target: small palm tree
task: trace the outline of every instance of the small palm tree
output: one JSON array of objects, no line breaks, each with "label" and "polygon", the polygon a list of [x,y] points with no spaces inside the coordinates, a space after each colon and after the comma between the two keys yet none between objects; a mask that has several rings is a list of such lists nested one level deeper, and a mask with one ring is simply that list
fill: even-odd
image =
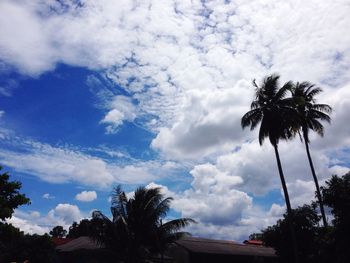
[{"label": "small palm tree", "polygon": [[[256,89],[255,98],[251,104],[251,110],[249,111],[242,117],[241,121],[242,129],[249,126],[251,130],[255,129],[260,122],[259,137],[259,142],[261,146],[265,138],[268,137],[275,151],[278,169],[286,203],[288,215],[292,215],[292,211],[288,192],[283,172],[278,150],[278,144],[280,139],[290,139],[294,134],[297,117],[296,111],[293,107],[292,99],[286,98],[287,93],[293,86],[292,82],[287,82],[279,89],[279,75],[272,75],[265,78],[260,87],[253,80],[253,84]],[[298,261],[297,250],[297,246],[294,229],[292,223],[289,219],[290,234],[292,238],[296,262]]]},{"label": "small palm tree", "polygon": [[312,130],[321,136],[325,135],[324,134],[324,128],[320,121],[325,121],[329,123],[331,120],[328,114],[332,112],[332,108],[328,105],[324,104],[316,104],[315,96],[321,92],[322,92],[322,89],[308,82],[304,82],[298,83],[292,88],[292,94],[295,107],[299,115],[298,119],[299,121],[299,126],[298,128],[302,135],[305,145],[309,163],[316,188],[316,194],[320,205],[320,209],[323,221],[324,226],[327,227],[327,222],[321,195],[320,189],[314,167],[309,148],[309,131]]},{"label": "small palm tree", "polygon": [[93,214],[93,220],[100,220],[104,222],[104,227],[99,231],[94,232],[92,237],[100,243],[105,245],[106,248],[117,251],[120,257],[123,261],[133,263],[144,262],[149,258],[151,254],[160,254],[163,261],[163,253],[167,246],[188,233],[178,231],[194,222],[194,220],[187,218],[182,218],[169,221],[163,224],[162,220],[170,209],[171,197],[164,198],[159,187],[151,188],[139,187],[135,192],[133,197],[128,198],[124,191],[119,186],[114,189],[112,196],[112,203],[111,210],[113,219],[111,220],[97,210]]}]

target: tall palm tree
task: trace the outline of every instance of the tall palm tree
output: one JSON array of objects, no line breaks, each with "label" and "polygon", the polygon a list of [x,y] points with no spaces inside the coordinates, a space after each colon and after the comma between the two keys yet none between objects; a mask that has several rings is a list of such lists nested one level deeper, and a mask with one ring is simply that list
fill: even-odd
[{"label": "tall palm tree", "polygon": [[320,205],[320,209],[323,221],[325,227],[328,225],[327,222],[318,181],[311,156],[309,146],[310,141],[309,138],[309,131],[312,130],[321,136],[325,135],[324,134],[324,128],[320,121],[325,121],[329,123],[331,120],[328,114],[332,112],[332,108],[328,105],[324,104],[317,104],[315,98],[316,95],[323,91],[322,89],[308,82],[301,82],[303,83],[298,83],[291,89],[294,103],[296,109],[299,114],[299,130],[301,131],[302,137],[304,141],[309,162],[313,178],[316,188],[316,194]]},{"label": "tall palm tree", "polygon": [[93,220],[100,220],[104,222],[104,227],[99,231],[94,232],[92,237],[100,243],[104,244],[106,248],[113,250],[118,251],[119,256],[123,261],[132,263],[145,262],[151,254],[160,254],[163,261],[163,253],[167,246],[188,233],[178,231],[195,221],[188,218],[182,218],[169,221],[163,224],[162,220],[170,209],[171,197],[164,198],[160,188],[151,188],[139,187],[131,198],[128,198],[124,191],[118,186],[113,190],[111,207],[112,217],[112,221],[99,211],[93,212]]},{"label": "tall palm tree", "polygon": [[294,229],[291,221],[292,217],[292,210],[288,192],[283,172],[278,150],[278,144],[280,139],[288,139],[294,135],[295,127],[294,123],[296,122],[297,118],[296,112],[290,98],[286,98],[287,93],[293,85],[292,82],[287,82],[279,89],[279,75],[271,75],[264,79],[260,87],[256,83],[254,79],[253,84],[256,87],[255,98],[251,104],[251,110],[249,111],[242,117],[241,122],[242,128],[250,126],[251,130],[255,129],[260,122],[259,137],[259,142],[261,146],[265,138],[268,137],[274,149],[280,178],[283,190],[288,213],[290,220],[288,220],[289,224],[295,258],[295,262],[298,262],[298,257],[297,244]]}]

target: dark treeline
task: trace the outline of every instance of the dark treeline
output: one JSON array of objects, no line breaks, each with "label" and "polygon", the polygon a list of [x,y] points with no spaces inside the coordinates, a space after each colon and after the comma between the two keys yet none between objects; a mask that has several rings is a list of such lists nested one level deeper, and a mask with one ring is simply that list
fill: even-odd
[{"label": "dark treeline", "polygon": [[330,262],[337,263],[345,263],[349,262],[350,254],[348,239],[350,235],[350,172],[341,177],[334,176],[326,182],[326,185],[320,189],[322,193],[324,203],[330,210],[333,217],[332,224],[325,227],[320,226],[321,216],[318,215],[318,203],[314,202],[308,206],[307,204],[292,210],[291,216],[287,213],[283,215],[283,219],[278,220],[276,224],[265,229],[260,233],[255,233],[250,236],[251,239],[263,240],[264,244],[275,248],[282,262],[288,263],[294,261],[293,256],[293,250],[291,247],[291,239],[289,233],[289,228],[287,222],[289,216],[293,224],[296,234],[296,238],[299,245],[299,259],[301,263],[326,263]]}]

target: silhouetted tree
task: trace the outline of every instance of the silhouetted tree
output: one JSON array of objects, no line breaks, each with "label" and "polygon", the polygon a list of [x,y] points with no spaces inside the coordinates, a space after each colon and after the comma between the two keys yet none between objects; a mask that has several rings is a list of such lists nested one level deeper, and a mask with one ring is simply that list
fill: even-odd
[{"label": "silhouetted tree", "polygon": [[58,238],[62,238],[66,236],[67,232],[62,226],[56,226],[48,233],[53,237]]},{"label": "silhouetted tree", "polygon": [[300,130],[305,144],[307,155],[316,189],[316,194],[318,201],[320,205],[320,209],[324,226],[327,226],[327,221],[322,200],[322,198],[318,182],[310,152],[309,147],[310,140],[309,139],[309,130],[312,130],[321,136],[323,136],[324,132],[324,128],[320,121],[330,122],[330,118],[328,113],[331,113],[332,109],[329,105],[323,104],[317,104],[316,101],[315,96],[323,90],[308,82],[301,82],[303,83],[298,83],[292,88],[292,92],[293,100],[296,109],[299,115],[298,117],[299,125],[298,129]]},{"label": "silhouetted tree", "polygon": [[[19,191],[21,187],[21,183],[17,181],[9,181],[9,175],[6,171],[5,173],[0,174],[0,220],[4,220],[7,218],[11,218],[12,215],[14,211],[18,206],[26,204],[30,204],[30,199],[25,196],[25,195],[20,193]],[[0,165],[0,170],[2,170],[2,168]]]},{"label": "silhouetted tree", "polygon": [[334,237],[335,253],[334,262],[340,263],[344,263],[349,261],[350,256],[350,252],[349,248],[348,241],[350,234],[350,172],[341,177],[337,176],[332,176],[332,178],[326,182],[325,186],[321,187],[323,198],[324,204],[331,207],[333,216],[334,214],[333,224],[335,229],[334,232]]},{"label": "silhouetted tree", "polygon": [[113,190],[111,211],[113,218],[111,220],[100,212],[96,210],[93,214],[93,219],[102,221],[103,223],[100,228],[95,229],[93,236],[97,241],[105,245],[106,248],[119,252],[119,257],[127,262],[134,263],[139,262],[143,262],[149,258],[152,253],[161,253],[168,243],[173,242],[187,233],[179,232],[180,229],[195,221],[188,218],[183,218],[170,221],[162,224],[162,220],[166,215],[170,208],[171,197],[164,198],[160,188],[151,188],[139,187],[131,198],[128,198],[124,191],[118,186]]},{"label": "silhouetted tree", "polygon": [[69,228],[69,232],[67,236],[67,238],[77,238],[83,236],[89,236],[91,231],[93,231],[94,224],[93,224],[92,220],[84,219],[79,222],[81,223],[73,222],[73,223]]},{"label": "silhouetted tree", "polygon": [[[303,244],[299,249],[300,256],[299,258],[301,263],[312,263],[331,262],[333,257],[331,252],[331,248],[327,242],[329,242],[329,237],[327,237],[328,232],[333,230],[331,229],[327,230],[318,226],[320,219],[316,210],[316,204],[311,205],[306,205],[293,209],[293,223],[298,243]],[[260,233],[253,235],[260,235],[261,239],[265,245],[274,247],[282,262],[288,263],[293,261],[293,249],[289,246],[290,240],[288,221],[288,214],[284,214],[282,219],[278,220],[276,224],[268,227]]]},{"label": "silhouetted tree", "polygon": [[[278,144],[280,139],[290,139],[294,134],[296,127],[297,114],[293,106],[292,100],[286,97],[287,92],[292,88],[293,84],[290,82],[285,83],[280,89],[279,84],[279,75],[272,75],[265,78],[259,88],[254,80],[252,84],[256,87],[255,98],[251,104],[251,110],[249,111],[242,117],[241,122],[242,127],[244,128],[249,126],[251,130],[255,129],[260,122],[259,137],[259,142],[261,146],[266,137],[268,137],[274,149],[280,178],[284,194],[288,214],[293,215],[286,183],[283,172],[278,150]],[[292,222],[289,222],[290,232],[292,243],[294,250],[294,257],[296,262],[298,262],[298,252],[296,240]],[[292,219],[291,215],[288,220],[289,221],[293,220]]]},{"label": "silhouetted tree", "polygon": [[46,234],[41,236],[39,235],[24,235],[24,233],[15,227],[10,224],[4,223],[0,223],[0,262],[23,262],[28,259],[30,262],[43,263],[56,262],[56,255],[54,247],[50,237]]}]

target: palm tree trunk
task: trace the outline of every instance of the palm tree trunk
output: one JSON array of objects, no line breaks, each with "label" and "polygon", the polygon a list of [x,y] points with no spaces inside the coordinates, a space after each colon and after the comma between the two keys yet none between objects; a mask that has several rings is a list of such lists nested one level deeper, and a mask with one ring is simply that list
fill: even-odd
[{"label": "palm tree trunk", "polygon": [[280,178],[282,185],[283,190],[286,204],[287,208],[287,213],[288,215],[286,219],[288,224],[292,241],[293,250],[295,263],[299,263],[298,253],[298,249],[296,237],[295,232],[293,225],[293,215],[292,211],[288,192],[284,176],[280,159],[277,144],[273,145],[275,152],[276,158],[279,172]]},{"label": "palm tree trunk", "polygon": [[308,143],[304,139],[308,158],[312,173],[313,178],[315,183],[317,196],[320,206],[321,216],[322,214],[323,223],[324,227],[327,227],[328,225],[324,209],[323,202],[318,181],[313,164],[313,163],[309,149],[309,147]]}]

